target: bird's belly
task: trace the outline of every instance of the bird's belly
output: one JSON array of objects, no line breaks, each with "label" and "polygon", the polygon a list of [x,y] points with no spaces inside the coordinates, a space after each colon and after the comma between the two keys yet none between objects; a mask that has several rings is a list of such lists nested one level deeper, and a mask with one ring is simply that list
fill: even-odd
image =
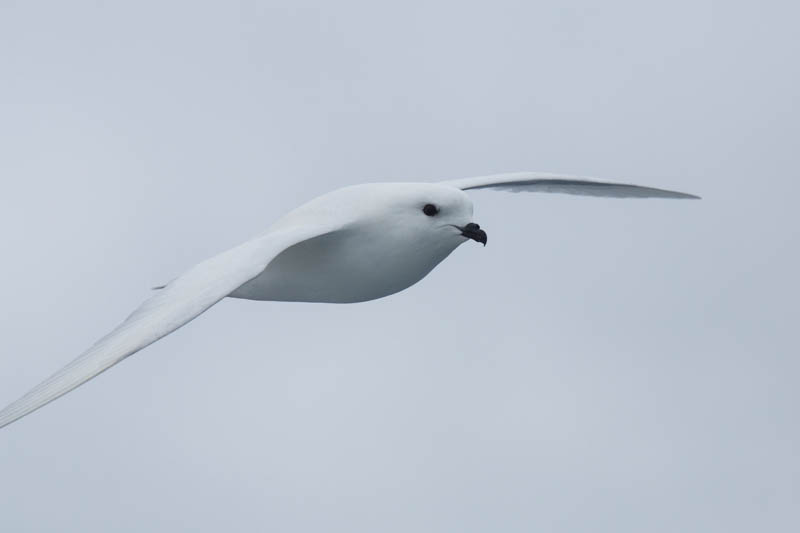
[{"label": "bird's belly", "polygon": [[455,248],[440,250],[410,250],[405,246],[392,247],[381,241],[365,242],[364,238],[356,240],[351,234],[333,233],[308,240],[289,248],[274,259],[263,272],[231,293],[230,297],[257,300],[344,303],[361,302],[379,298],[398,292],[412,285],[424,277]]}]

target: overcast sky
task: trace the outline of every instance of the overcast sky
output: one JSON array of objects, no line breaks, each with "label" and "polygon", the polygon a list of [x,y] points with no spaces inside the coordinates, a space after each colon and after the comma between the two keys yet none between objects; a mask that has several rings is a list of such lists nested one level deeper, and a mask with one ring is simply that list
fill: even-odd
[{"label": "overcast sky", "polygon": [[489,233],[489,247],[466,243],[419,284],[396,296],[356,305],[294,304],[229,300],[85,386],[0,433],[0,532],[274,531],[279,532],[792,532],[800,530],[800,352],[798,345],[800,71],[797,2],[680,1],[304,2],[21,2],[0,0],[0,278],[4,279],[0,331],[0,404],[13,400],[105,334],[157,286],[212,254],[252,237],[298,203],[335,188],[364,181],[441,179],[515,170],[550,171],[617,179],[700,194],[703,201],[623,200],[475,191],[475,218]]}]

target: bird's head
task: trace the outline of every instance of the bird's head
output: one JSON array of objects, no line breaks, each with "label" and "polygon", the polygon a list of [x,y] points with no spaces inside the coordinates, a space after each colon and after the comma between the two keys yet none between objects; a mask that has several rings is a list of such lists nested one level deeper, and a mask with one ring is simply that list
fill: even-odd
[{"label": "bird's head", "polygon": [[462,190],[443,185],[427,183],[377,183],[344,188],[351,211],[357,214],[356,224],[360,226],[369,225],[380,228],[379,233],[383,238],[392,237],[402,240],[411,240],[427,247],[441,247],[453,249],[470,239],[486,245],[487,235],[473,219],[473,203]]}]

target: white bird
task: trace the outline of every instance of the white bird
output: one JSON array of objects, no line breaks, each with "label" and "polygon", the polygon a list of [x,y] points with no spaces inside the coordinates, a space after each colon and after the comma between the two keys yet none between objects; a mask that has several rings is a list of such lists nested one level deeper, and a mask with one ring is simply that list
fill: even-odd
[{"label": "white bird", "polygon": [[137,308],[126,320],[71,362],[0,412],[0,429],[70,391],[148,345],[178,329],[226,297],[261,300],[343,303],[369,301],[399,292],[419,281],[461,244],[471,239],[486,245],[488,235],[472,220],[473,204],[463,190],[490,188],[509,191],[552,192],[607,197],[699,198],[688,194],[641,186],[606,182],[572,176],[528,172],[485,176],[430,183],[374,183],[346,187],[318,197],[288,213],[259,236],[200,263],[161,288]]}]

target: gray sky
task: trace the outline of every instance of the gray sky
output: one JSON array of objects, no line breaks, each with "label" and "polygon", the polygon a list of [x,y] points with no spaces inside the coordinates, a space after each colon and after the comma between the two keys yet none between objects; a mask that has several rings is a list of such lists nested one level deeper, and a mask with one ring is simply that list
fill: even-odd
[{"label": "gray sky", "polygon": [[68,361],[126,316],[149,291],[196,262],[252,236],[296,204],[339,186],[373,180],[425,180],[518,170],[558,171],[700,193],[703,202],[643,201],[475,192],[476,218],[490,235],[489,247],[464,245],[417,286],[384,300],[347,306],[228,301],[70,395],[0,432],[0,530],[11,532],[81,531],[482,532],[792,532],[800,529],[800,449],[797,328],[799,241],[797,149],[800,125],[796,2],[402,2],[129,2],[126,7],[97,2],[0,2],[0,226],[4,311],[0,313],[0,403],[7,403]]}]

